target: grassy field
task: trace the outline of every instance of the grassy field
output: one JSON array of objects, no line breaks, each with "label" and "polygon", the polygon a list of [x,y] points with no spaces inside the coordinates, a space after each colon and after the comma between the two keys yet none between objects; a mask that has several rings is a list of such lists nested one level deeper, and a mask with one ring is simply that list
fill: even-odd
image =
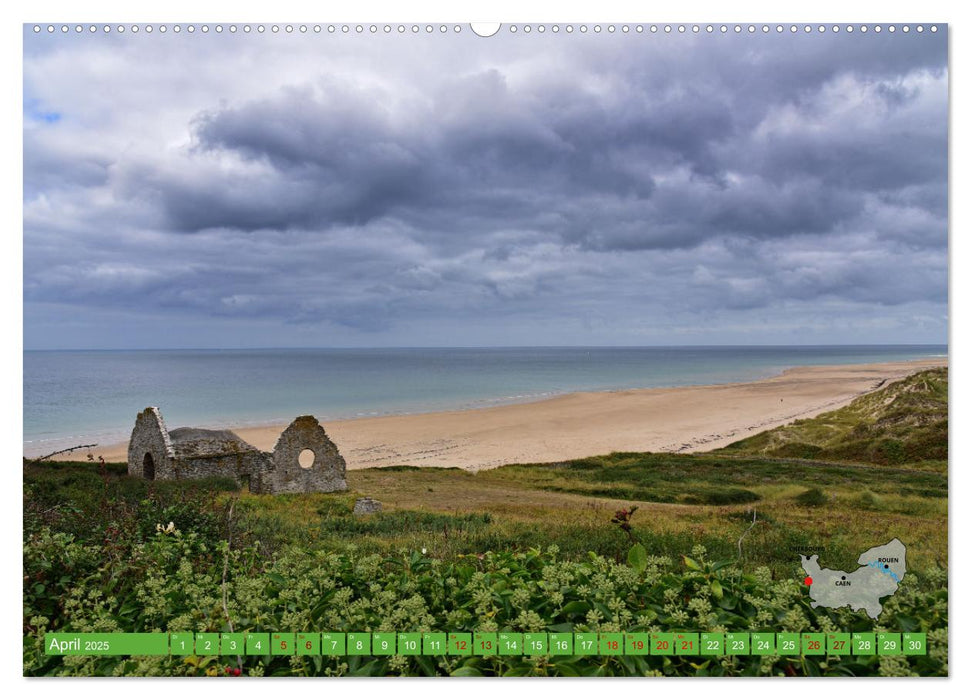
[{"label": "grassy field", "polygon": [[[908,576],[895,598],[916,610],[888,609],[886,625],[946,633],[947,505],[947,379],[945,370],[930,370],[870,393],[843,409],[755,436],[714,452],[694,455],[620,453],[554,464],[511,465],[483,472],[401,466],[349,472],[346,493],[258,496],[238,491],[231,480],[174,483],[148,482],[126,476],[124,466],[71,463],[32,465],[24,469],[25,543],[25,635],[52,629],[155,629],[173,619],[187,629],[222,629],[226,615],[212,608],[228,584],[207,573],[210,603],[169,602],[162,606],[169,618],[151,613],[159,602],[129,579],[153,581],[163,571],[229,571],[240,587],[272,585],[264,606],[242,615],[244,594],[236,590],[229,607],[259,629],[294,629],[293,601],[271,584],[285,563],[319,561],[315,576],[336,577],[332,567],[343,567],[347,591],[363,562],[385,562],[367,576],[390,576],[397,596],[429,584],[415,573],[423,561],[454,571],[441,580],[477,585],[475,572],[492,577],[542,555],[548,568],[595,565],[625,571],[632,542],[642,544],[657,572],[676,588],[695,575],[688,561],[708,562],[707,586],[724,570],[735,577],[719,585],[738,587],[735,607],[720,607],[758,627],[775,630],[795,603],[805,608],[798,554],[816,550],[824,567],[853,569],[860,552],[898,536],[907,546]],[[534,626],[596,629],[604,622],[571,615],[588,604],[579,599],[532,620],[506,606],[491,616],[459,606],[457,593],[440,601],[441,614],[433,620],[442,629],[474,628],[503,619],[514,629]],[[806,611],[807,628],[873,628],[863,613]],[[86,595],[79,584],[101,589],[102,617],[79,609],[70,602]],[[25,674],[62,673],[72,670],[25,652]],[[842,673],[901,675],[913,669],[882,663],[838,669]],[[385,510],[365,517],[352,515],[354,499],[366,495],[381,500]],[[778,606],[774,621],[739,601],[758,595]],[[426,668],[373,666],[366,672],[443,673],[457,670],[448,666]],[[629,593],[632,612],[656,594],[663,603],[662,588]],[[170,521],[180,530],[178,547],[156,530]],[[618,526],[617,512],[635,506],[628,533]],[[163,666],[142,675],[197,672],[201,669]],[[602,672],[643,673],[653,669],[620,666],[599,666]],[[523,574],[542,589],[546,568]],[[177,561],[156,553],[165,546],[181,551]],[[66,568],[74,573],[53,583],[54,570]],[[755,671],[789,673],[789,666],[769,666]],[[796,673],[825,673],[834,669],[802,667]],[[471,667],[466,672],[500,673],[503,669]],[[703,617],[690,623],[699,629],[716,619]],[[78,662],[84,674],[108,673]],[[326,625],[353,624],[352,618],[326,621]],[[576,596],[590,596],[589,588],[577,587]],[[388,618],[367,621],[375,630]],[[699,672],[687,665],[672,674]],[[920,672],[941,673],[940,664]],[[538,666],[516,671],[540,674]],[[568,673],[570,666],[543,672]],[[325,624],[318,617],[303,624]],[[321,666],[303,673],[325,673]]]}]

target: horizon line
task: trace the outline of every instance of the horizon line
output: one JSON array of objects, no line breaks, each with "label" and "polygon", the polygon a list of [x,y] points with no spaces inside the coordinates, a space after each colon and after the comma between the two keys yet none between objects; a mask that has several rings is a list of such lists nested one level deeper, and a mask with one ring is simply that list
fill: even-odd
[{"label": "horizon line", "polygon": [[742,344],[733,343],[715,344],[671,344],[637,345],[631,344],[609,345],[458,345],[451,346],[437,345],[341,346],[251,346],[229,347],[195,347],[111,348],[23,348],[22,352],[144,352],[177,351],[237,351],[328,350],[464,350],[519,349],[650,349],[665,348],[669,349],[690,348],[798,348],[867,347],[940,347],[949,348],[949,343],[931,343],[923,342],[905,343],[800,343],[790,344],[768,343]]}]

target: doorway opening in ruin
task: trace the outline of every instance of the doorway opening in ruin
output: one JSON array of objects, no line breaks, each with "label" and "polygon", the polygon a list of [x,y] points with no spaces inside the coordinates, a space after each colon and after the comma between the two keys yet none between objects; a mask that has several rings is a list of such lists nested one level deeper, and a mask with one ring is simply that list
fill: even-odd
[{"label": "doorway opening in ruin", "polygon": [[150,480],[155,480],[155,466],[153,457],[151,453],[146,453],[143,460],[143,478]]},{"label": "doorway opening in ruin", "polygon": [[306,469],[310,469],[314,463],[315,457],[315,453],[309,449],[303,449],[298,456],[298,462],[301,468]]}]

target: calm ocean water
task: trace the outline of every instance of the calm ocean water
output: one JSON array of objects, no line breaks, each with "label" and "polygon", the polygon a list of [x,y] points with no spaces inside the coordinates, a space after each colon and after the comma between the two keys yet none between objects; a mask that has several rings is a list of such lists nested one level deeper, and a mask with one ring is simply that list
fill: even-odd
[{"label": "calm ocean water", "polygon": [[82,443],[112,444],[128,439],[136,413],[148,405],[159,405],[170,428],[182,426],[217,427],[286,423],[299,414],[313,413],[321,420],[468,408],[533,400],[569,392],[736,382],[768,377],[792,366],[861,363],[902,360],[947,355],[947,345],[894,346],[571,348],[199,350],[153,351],[25,351],[24,356],[24,454],[34,456]]}]

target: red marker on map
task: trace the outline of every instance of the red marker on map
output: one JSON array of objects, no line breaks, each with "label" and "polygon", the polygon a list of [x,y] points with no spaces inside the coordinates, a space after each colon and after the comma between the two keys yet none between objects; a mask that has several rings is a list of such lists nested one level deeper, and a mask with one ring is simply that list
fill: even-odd
[{"label": "red marker on map", "polygon": [[804,584],[807,586],[811,586],[813,582],[813,580],[811,576],[807,576],[804,580]]}]

